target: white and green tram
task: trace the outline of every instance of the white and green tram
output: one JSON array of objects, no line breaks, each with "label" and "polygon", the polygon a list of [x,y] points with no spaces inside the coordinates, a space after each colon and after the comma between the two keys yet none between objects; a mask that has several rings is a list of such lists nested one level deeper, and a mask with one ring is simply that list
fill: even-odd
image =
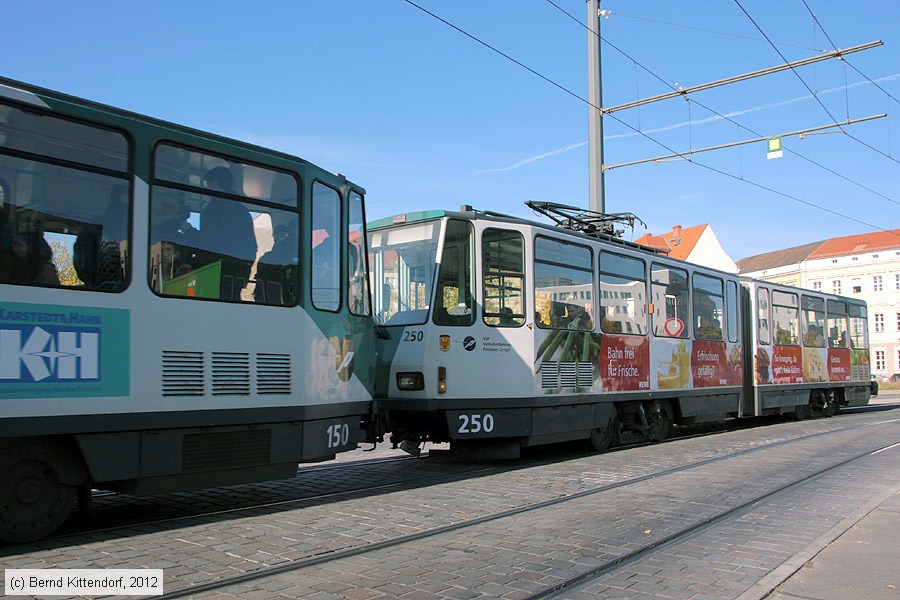
[{"label": "white and green tram", "polygon": [[29,541],[53,532],[67,517],[77,497],[88,503],[92,487],[141,495],[295,476],[298,462],[327,459],[373,436],[372,405],[375,353],[366,267],[364,189],[343,178],[289,155],[0,78],[0,540]]},{"label": "white and green tram", "polygon": [[528,203],[555,221],[555,225],[473,210],[416,212],[374,221],[368,226],[374,315],[379,330],[376,404],[394,443],[415,454],[424,442],[450,442],[450,452],[468,456],[516,457],[524,447],[581,439],[600,451],[619,441],[665,440],[672,426],[760,415],[831,416],[841,407],[867,404],[870,393],[865,303],[859,300],[761,282],[668,257],[664,253],[610,236],[609,216],[551,203]]}]

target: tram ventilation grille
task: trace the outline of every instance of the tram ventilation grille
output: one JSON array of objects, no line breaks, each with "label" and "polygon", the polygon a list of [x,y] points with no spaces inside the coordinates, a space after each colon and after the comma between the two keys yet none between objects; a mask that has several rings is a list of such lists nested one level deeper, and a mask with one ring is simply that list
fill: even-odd
[{"label": "tram ventilation grille", "polygon": [[200,352],[176,351],[164,350],[162,358],[163,379],[162,386],[162,396],[201,396],[205,394],[204,375],[204,354]]},{"label": "tram ventilation grille", "polygon": [[291,355],[285,354],[257,353],[256,358],[257,380],[257,394],[291,394]]},{"label": "tram ventilation grille", "polygon": [[212,352],[212,395],[250,395],[250,355],[246,353]]},{"label": "tram ventilation grille", "polygon": [[266,464],[270,463],[271,431],[267,429],[261,430],[221,432],[215,433],[188,434],[183,437],[182,464],[185,471],[207,470]]},{"label": "tram ventilation grille", "polygon": [[593,367],[591,362],[582,362],[542,361],[541,366],[541,384],[543,389],[570,388],[581,387],[590,388],[593,383]]}]

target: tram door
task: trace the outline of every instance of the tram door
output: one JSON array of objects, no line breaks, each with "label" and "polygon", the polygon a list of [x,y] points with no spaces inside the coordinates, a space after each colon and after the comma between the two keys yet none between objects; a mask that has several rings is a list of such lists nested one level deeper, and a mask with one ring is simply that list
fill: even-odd
[{"label": "tram door", "polygon": [[441,256],[436,289],[434,321],[441,340],[437,364],[446,369],[446,398],[489,398],[518,397],[531,394],[529,363],[527,356],[530,352],[531,336],[526,324],[524,285],[525,281],[525,238],[519,231],[488,226],[481,228],[482,223],[450,219],[447,224]]}]

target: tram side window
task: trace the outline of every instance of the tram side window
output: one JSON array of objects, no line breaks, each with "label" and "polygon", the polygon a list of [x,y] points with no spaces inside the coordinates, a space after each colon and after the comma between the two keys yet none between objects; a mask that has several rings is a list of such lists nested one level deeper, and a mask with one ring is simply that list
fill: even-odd
[{"label": "tram side window", "polygon": [[739,331],[738,318],[739,310],[738,289],[737,282],[733,281],[726,281],[726,295],[727,331],[728,341],[734,343],[739,341]]},{"label": "tram side window", "polygon": [[451,219],[447,223],[438,278],[436,307],[434,315],[434,322],[439,325],[458,326],[473,325],[475,318],[473,307],[472,282],[472,227],[469,222]]},{"label": "tram side window", "polygon": [[828,341],[829,348],[849,348],[847,316],[847,308],[844,302],[828,300],[827,305]]},{"label": "tram side window", "polygon": [[600,311],[601,328],[603,332],[646,335],[647,331],[645,263],[639,259],[603,251],[600,255]]},{"label": "tram side window", "polygon": [[155,182],[151,194],[150,245],[149,277],[151,288],[160,295],[290,306],[298,302],[299,205],[298,184],[292,175],[212,154],[161,143],[155,150]]},{"label": "tram side window", "polygon": [[486,325],[519,327],[525,323],[524,279],[524,239],[520,232],[490,228],[485,230],[482,235],[483,303],[483,318]]},{"label": "tram side window", "polygon": [[856,349],[869,349],[867,321],[867,311],[865,307],[853,304],[849,304],[848,311],[850,318],[850,336],[851,348]]},{"label": "tram side window", "polygon": [[341,293],[339,260],[340,256],[340,230],[341,198],[337,190],[317,182],[313,184],[312,226],[312,304],[320,310],[335,311],[339,310]]},{"label": "tram side window", "polygon": [[129,229],[130,201],[128,167],[129,146],[125,136],[115,131],[0,104],[0,268],[0,282],[113,292],[124,290],[129,274]]},{"label": "tram side window", "polygon": [[769,290],[765,288],[759,288],[757,291],[757,321],[758,343],[766,345],[771,343],[770,330],[770,307]]},{"label": "tram side window", "polygon": [[695,272],[693,276],[693,308],[695,331],[695,338],[701,340],[724,340],[722,325],[724,317],[724,293],[722,280]]},{"label": "tram side window", "polygon": [[825,323],[825,304],[824,299],[803,295],[801,297],[802,317],[803,345],[809,347],[816,347],[823,348],[826,344],[824,333]]},{"label": "tram side window", "polygon": [[366,260],[368,253],[366,248],[365,221],[363,203],[363,198],[358,192],[352,191],[349,196],[348,251],[347,263],[348,267],[348,305],[351,313],[360,316],[367,316],[371,315],[369,284]]},{"label": "tram side window", "polygon": [[690,334],[689,292],[687,271],[669,266],[653,263],[651,267],[651,301],[653,308],[653,327],[654,335],[662,337],[688,338]]},{"label": "tram side window", "polygon": [[539,236],[535,241],[535,308],[537,325],[542,328],[570,329],[591,331],[594,327],[594,316],[592,255],[590,248]]},{"label": "tram side window", "polygon": [[799,345],[800,338],[799,333],[799,310],[797,294],[772,290],[772,312],[775,331],[774,340],[775,345]]}]

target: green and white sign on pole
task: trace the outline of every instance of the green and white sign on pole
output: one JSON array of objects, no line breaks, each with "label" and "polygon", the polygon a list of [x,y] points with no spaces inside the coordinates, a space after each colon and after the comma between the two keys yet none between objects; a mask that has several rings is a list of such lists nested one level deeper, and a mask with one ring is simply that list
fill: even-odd
[{"label": "green and white sign on pole", "polygon": [[767,159],[781,158],[783,156],[782,141],[781,136],[775,136],[767,139]]}]

